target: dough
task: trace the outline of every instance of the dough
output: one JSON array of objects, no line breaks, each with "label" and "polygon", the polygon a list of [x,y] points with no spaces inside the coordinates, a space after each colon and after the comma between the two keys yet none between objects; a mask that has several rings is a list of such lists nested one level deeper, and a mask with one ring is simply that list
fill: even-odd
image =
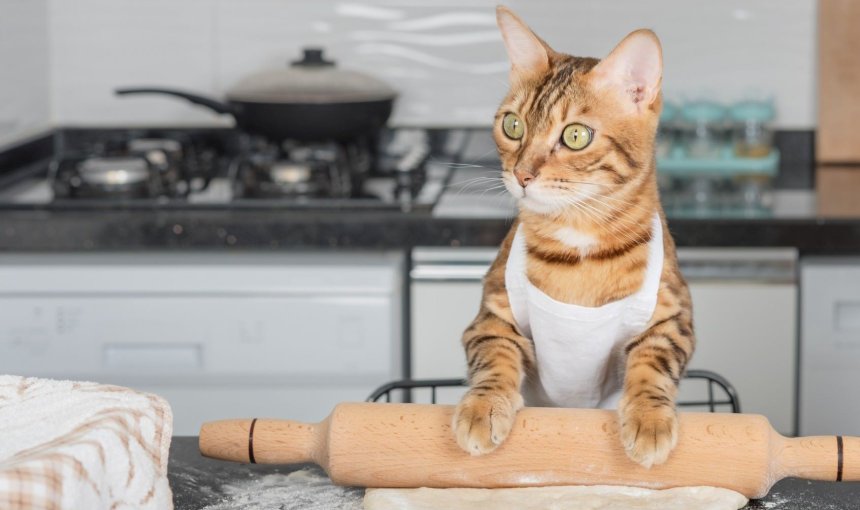
[{"label": "dough", "polygon": [[561,486],[499,489],[434,489],[430,488],[408,489],[368,489],[364,499],[364,510],[502,510],[506,509],[527,510],[650,510],[736,510],[743,507],[748,501],[746,497],[732,490],[714,487],[685,487],[662,490],[654,490],[622,486]]}]

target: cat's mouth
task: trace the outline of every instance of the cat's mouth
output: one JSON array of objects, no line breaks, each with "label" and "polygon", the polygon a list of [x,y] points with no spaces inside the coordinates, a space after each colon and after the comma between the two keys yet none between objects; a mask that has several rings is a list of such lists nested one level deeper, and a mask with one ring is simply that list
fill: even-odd
[{"label": "cat's mouth", "polygon": [[554,215],[566,210],[582,210],[584,206],[580,204],[588,201],[591,196],[587,189],[559,189],[559,186],[551,186],[546,182],[536,178],[526,186],[522,186],[510,174],[506,174],[503,178],[504,185],[509,192],[517,201],[522,208],[534,213],[544,215]]},{"label": "cat's mouth", "polygon": [[511,174],[507,174],[503,180],[506,187],[509,192],[518,202],[520,206],[532,212],[540,214],[550,214],[556,212],[562,208],[558,200],[554,200],[547,195],[547,191],[540,181],[534,180],[526,186],[521,186]]}]

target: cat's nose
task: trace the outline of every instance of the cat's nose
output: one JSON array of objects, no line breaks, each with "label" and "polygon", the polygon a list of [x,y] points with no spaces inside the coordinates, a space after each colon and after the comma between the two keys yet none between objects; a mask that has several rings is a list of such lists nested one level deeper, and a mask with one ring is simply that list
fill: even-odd
[{"label": "cat's nose", "polygon": [[528,171],[516,170],[514,174],[519,184],[524,188],[530,184],[536,177],[536,175]]}]

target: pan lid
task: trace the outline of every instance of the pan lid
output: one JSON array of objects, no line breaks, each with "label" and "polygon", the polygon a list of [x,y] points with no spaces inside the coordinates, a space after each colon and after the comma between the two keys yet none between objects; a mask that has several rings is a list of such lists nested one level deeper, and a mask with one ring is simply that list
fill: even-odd
[{"label": "pan lid", "polygon": [[230,100],[242,102],[287,103],[328,103],[365,102],[394,99],[396,93],[387,83],[361,72],[340,69],[331,61],[325,59],[321,48],[304,48],[302,60],[293,61],[289,68],[261,72],[247,76],[238,82],[227,94]]}]

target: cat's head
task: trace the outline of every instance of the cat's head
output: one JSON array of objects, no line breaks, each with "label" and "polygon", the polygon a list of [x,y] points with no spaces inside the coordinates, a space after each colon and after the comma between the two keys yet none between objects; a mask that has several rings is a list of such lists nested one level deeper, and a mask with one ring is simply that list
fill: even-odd
[{"label": "cat's head", "polygon": [[662,52],[659,40],[651,30],[639,30],[630,34],[603,60],[575,57],[554,51],[511,11],[500,6],[497,10],[497,19],[511,63],[510,88],[495,117],[494,135],[502,162],[504,182],[510,192],[518,198],[523,209],[538,214],[554,214],[585,209],[591,200],[626,192],[653,178],[653,144],[661,107]]}]

